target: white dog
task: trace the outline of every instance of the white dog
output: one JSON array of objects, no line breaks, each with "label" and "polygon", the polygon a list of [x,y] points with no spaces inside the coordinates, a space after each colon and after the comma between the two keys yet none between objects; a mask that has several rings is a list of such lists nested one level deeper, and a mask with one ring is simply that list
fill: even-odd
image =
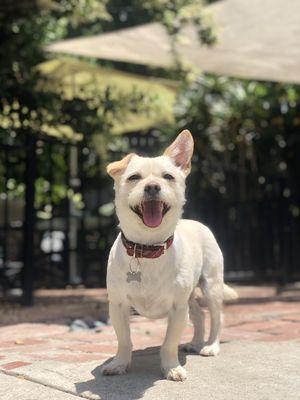
[{"label": "white dog", "polygon": [[[185,180],[190,171],[193,151],[193,139],[189,130],[184,130],[166,150],[162,156],[151,158],[130,154],[121,160],[108,165],[107,172],[115,180],[115,205],[122,232],[118,236],[111,250],[108,264],[107,283],[110,317],[118,339],[118,351],[113,360],[102,367],[102,373],[106,375],[123,374],[128,370],[131,362],[132,345],[130,337],[129,317],[131,306],[140,314],[149,318],[168,318],[168,325],[165,339],[160,351],[162,370],[167,379],[179,381],[186,379],[186,371],[180,364],[178,358],[178,346],[189,315],[194,325],[194,335],[192,341],[186,346],[186,350],[196,352],[207,357],[219,354],[219,340],[221,324],[221,312],[224,288],[223,281],[223,259],[221,251],[211,231],[201,223],[191,220],[180,219],[185,201]],[[211,320],[210,334],[206,343],[204,341],[204,314],[195,298],[195,289],[199,285],[209,308]],[[226,288],[230,297],[235,297],[234,289]]]}]

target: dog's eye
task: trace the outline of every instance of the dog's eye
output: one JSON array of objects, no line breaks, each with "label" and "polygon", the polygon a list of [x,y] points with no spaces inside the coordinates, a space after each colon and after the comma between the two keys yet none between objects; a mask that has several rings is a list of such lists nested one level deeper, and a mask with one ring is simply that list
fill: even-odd
[{"label": "dog's eye", "polygon": [[139,180],[141,179],[141,175],[139,174],[134,174],[130,176],[129,176],[127,180],[130,181],[134,181]]},{"label": "dog's eye", "polygon": [[174,180],[175,179],[171,174],[165,173],[163,176],[164,179],[169,180]]}]

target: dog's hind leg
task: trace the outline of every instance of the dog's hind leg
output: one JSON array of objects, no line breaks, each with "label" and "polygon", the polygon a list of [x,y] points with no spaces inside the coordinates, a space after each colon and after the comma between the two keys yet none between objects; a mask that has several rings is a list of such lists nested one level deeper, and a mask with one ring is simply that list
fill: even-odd
[{"label": "dog's hind leg", "polygon": [[223,279],[218,278],[212,279],[203,277],[200,282],[200,285],[209,310],[210,316],[210,332],[208,340],[202,348],[200,354],[204,356],[213,356],[218,354],[220,350],[219,342],[220,340],[220,335],[222,320],[222,314],[223,292]]},{"label": "dog's hind leg", "polygon": [[189,317],[193,324],[194,328],[194,334],[192,339],[190,343],[187,343],[181,346],[181,348],[183,351],[195,353],[199,354],[204,345],[205,321],[205,314],[204,312],[198,303],[195,297],[195,293],[193,292],[189,300]]},{"label": "dog's hind leg", "polygon": [[208,339],[203,348],[201,349],[200,354],[204,356],[213,356],[218,354],[220,350],[219,344],[222,318],[222,308],[224,288],[223,275],[223,258],[222,253],[213,235],[210,231],[206,231],[206,233],[203,245],[203,267],[201,276],[199,282],[202,293],[210,314],[210,331]]}]

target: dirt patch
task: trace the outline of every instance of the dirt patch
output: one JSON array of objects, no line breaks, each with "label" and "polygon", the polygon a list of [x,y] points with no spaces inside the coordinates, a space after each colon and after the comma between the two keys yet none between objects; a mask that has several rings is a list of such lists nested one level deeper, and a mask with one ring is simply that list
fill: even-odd
[{"label": "dirt patch", "polygon": [[35,292],[35,299],[34,306],[30,307],[25,307],[20,305],[18,300],[14,298],[3,301],[0,306],[0,326],[26,322],[46,322],[68,324],[76,318],[90,318],[96,320],[101,316],[107,316],[108,312],[108,303],[105,289],[61,289],[57,290],[39,290]]}]

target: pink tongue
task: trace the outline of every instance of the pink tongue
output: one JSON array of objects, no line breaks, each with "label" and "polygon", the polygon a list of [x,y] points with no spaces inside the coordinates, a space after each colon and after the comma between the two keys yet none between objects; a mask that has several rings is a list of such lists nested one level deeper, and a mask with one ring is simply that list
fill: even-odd
[{"label": "pink tongue", "polygon": [[153,228],[158,226],[161,224],[163,217],[163,206],[162,202],[158,201],[146,201],[142,203],[142,209],[143,221],[146,226]]}]

